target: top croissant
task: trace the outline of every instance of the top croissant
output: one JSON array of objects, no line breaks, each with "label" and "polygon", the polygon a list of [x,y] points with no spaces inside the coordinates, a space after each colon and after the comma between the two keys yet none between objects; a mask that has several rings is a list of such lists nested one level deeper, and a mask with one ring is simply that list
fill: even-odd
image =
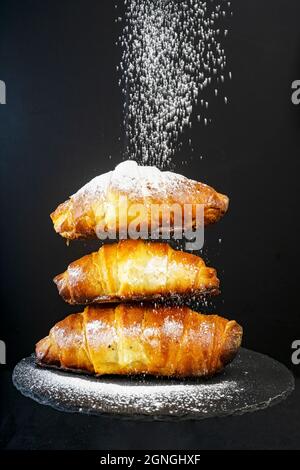
[{"label": "top croissant", "polygon": [[[204,224],[208,225],[218,221],[224,215],[228,208],[229,200],[227,196],[219,193],[209,186],[169,171],[161,171],[153,166],[140,166],[134,161],[121,162],[114,170],[96,177],[71,196],[68,200],[61,204],[57,208],[51,215],[55,231],[68,240],[77,239],[97,238],[97,228],[99,223],[104,224],[104,230],[112,225],[113,219],[117,230],[124,229],[121,225],[121,219],[119,215],[120,197],[125,196],[127,200],[126,213],[126,224],[129,225],[131,221],[135,219],[136,213],[131,207],[135,204],[142,204],[145,209],[144,214],[144,222],[148,224],[151,217],[151,205],[162,205],[169,210],[174,204],[178,204],[182,209],[182,220],[184,217],[185,205],[189,205],[192,209],[191,216],[194,224],[196,216],[196,205],[203,205],[204,213]],[[159,224],[163,223],[159,217]]]}]

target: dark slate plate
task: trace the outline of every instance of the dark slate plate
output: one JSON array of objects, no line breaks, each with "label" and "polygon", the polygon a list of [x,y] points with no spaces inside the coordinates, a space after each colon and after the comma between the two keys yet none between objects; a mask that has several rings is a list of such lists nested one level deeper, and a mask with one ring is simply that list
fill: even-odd
[{"label": "dark slate plate", "polygon": [[262,409],[279,402],[287,397],[294,389],[294,377],[285,366],[265,355],[242,348],[236,359],[220,374],[210,379],[200,379],[172,380],[150,377],[131,377],[108,376],[99,378],[51,369],[47,369],[36,365],[34,355],[20,361],[15,368],[13,374],[13,383],[22,394],[42,404],[51,406],[60,411],[85,413],[97,415],[112,414],[116,416],[149,419],[199,419],[245,413]]}]

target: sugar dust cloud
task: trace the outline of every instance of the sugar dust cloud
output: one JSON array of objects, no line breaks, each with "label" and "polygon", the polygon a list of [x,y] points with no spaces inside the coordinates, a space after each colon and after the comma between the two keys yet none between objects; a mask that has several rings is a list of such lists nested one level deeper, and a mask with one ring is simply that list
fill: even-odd
[{"label": "sugar dust cloud", "polygon": [[[226,53],[222,44],[228,31],[224,28],[225,18],[231,15],[230,1],[171,0],[124,0],[125,12],[123,16],[115,18],[122,23],[122,32],[117,43],[121,47],[122,53],[121,61],[118,67],[120,78],[119,82],[124,96],[124,127],[127,139],[125,157],[133,159],[142,164],[155,165],[162,168],[169,165],[175,152],[179,149],[182,142],[180,138],[185,129],[192,126],[192,118],[203,125],[207,125],[210,119],[208,113],[209,102],[204,98],[204,88],[213,87],[214,95],[218,96],[220,87],[226,78],[232,75],[227,69]],[[223,96],[224,102],[227,103],[227,97]]]}]

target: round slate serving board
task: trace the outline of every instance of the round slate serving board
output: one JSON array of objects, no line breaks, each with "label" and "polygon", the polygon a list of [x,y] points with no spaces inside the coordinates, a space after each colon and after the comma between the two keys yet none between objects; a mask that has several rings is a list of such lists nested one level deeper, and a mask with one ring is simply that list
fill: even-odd
[{"label": "round slate serving board", "polygon": [[36,366],[34,355],[20,361],[15,368],[13,374],[13,383],[22,394],[42,404],[51,406],[61,411],[86,413],[97,415],[111,415],[136,418],[165,419],[199,419],[252,412],[272,405],[286,398],[294,390],[294,378],[285,366],[265,355],[242,348],[237,357],[221,374],[209,379],[196,379],[174,380],[149,377],[123,377],[115,376],[95,377]]}]

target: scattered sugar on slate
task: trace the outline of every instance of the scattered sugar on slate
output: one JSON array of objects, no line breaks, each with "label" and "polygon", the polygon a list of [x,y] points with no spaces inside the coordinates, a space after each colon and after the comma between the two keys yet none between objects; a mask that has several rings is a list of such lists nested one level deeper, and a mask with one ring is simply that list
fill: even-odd
[{"label": "scattered sugar on slate", "polygon": [[243,391],[234,378],[226,377],[203,380],[193,379],[189,380],[161,379],[157,381],[154,377],[141,376],[137,379],[122,377],[95,377],[43,368],[35,366],[33,358],[27,358],[20,363],[19,370],[14,375],[14,380],[19,382],[18,374],[22,372],[22,388],[28,396],[37,399],[42,391],[42,403],[55,405],[65,411],[75,410],[81,412],[95,413],[106,412],[127,413],[131,414],[136,412],[146,415],[158,414],[162,411],[170,416],[189,413],[194,414],[209,414],[218,408],[222,411],[223,403],[232,404],[236,401],[237,394]]}]

